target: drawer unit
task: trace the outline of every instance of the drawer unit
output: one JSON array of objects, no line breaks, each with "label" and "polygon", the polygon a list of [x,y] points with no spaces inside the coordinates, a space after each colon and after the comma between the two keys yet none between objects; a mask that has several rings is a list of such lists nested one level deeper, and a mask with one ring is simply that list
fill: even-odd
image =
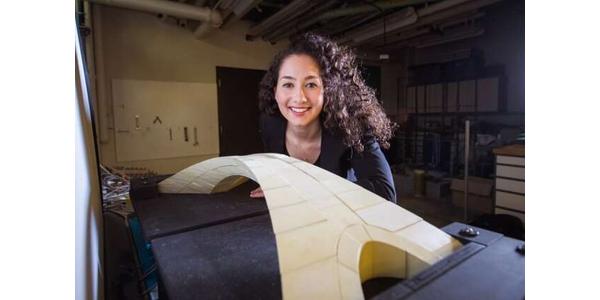
[{"label": "drawer unit", "polygon": [[506,156],[498,155],[497,158],[497,164],[508,165],[521,166],[525,167],[525,159],[524,157],[520,157]]},{"label": "drawer unit", "polygon": [[496,207],[500,207],[512,209],[525,212],[525,199],[524,195],[509,193],[500,191],[496,191]]},{"label": "drawer unit", "polygon": [[525,192],[525,182],[523,181],[514,180],[496,177],[496,190],[511,192],[522,194],[526,193]]},{"label": "drawer unit", "polygon": [[495,214],[506,214],[516,216],[525,223],[525,158],[522,156],[504,155],[496,153],[495,193]]},{"label": "drawer unit", "polygon": [[518,167],[502,165],[497,165],[496,170],[496,176],[498,177],[516,179],[521,180],[525,180],[525,171],[524,167]]}]

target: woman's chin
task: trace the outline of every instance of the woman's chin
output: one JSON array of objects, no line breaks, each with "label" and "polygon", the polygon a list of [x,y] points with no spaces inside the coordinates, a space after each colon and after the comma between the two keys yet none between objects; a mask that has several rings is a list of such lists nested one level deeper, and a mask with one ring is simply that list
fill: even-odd
[{"label": "woman's chin", "polygon": [[307,126],[308,122],[305,122],[297,120],[292,120],[288,119],[288,123],[293,126],[302,127],[303,127]]}]

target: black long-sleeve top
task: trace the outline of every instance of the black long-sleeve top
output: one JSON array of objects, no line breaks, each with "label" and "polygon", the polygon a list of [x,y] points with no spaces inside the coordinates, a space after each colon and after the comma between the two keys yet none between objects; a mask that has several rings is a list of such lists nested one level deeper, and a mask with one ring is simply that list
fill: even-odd
[{"label": "black long-sleeve top", "polygon": [[[347,179],[392,202],[396,203],[396,194],[390,167],[377,141],[372,137],[366,137],[363,139],[364,149],[363,153],[358,153],[350,147],[344,145],[342,137],[334,134],[323,127],[322,134],[320,155],[315,165]],[[271,152],[284,154],[288,155],[285,145],[285,136],[287,121],[283,118],[279,116],[271,116],[262,114],[260,118],[260,125],[261,135],[266,152]]]}]

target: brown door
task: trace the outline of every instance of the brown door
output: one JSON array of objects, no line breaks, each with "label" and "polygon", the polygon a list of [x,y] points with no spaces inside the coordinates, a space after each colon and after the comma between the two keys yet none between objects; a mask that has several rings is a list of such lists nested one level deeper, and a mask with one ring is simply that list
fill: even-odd
[{"label": "brown door", "polygon": [[218,103],[220,156],[239,155],[243,155],[263,152],[263,148],[258,129],[259,123],[258,96],[259,84],[263,76],[266,72],[261,70],[257,70],[222,67],[217,67]]}]

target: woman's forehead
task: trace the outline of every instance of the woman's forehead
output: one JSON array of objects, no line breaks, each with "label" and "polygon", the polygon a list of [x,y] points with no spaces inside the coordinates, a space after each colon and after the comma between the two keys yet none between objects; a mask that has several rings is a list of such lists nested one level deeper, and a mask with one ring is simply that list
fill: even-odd
[{"label": "woman's forehead", "polygon": [[293,54],[286,57],[282,62],[279,72],[279,78],[283,77],[287,77],[302,78],[309,76],[314,77],[320,77],[320,70],[319,66],[315,60],[311,56],[304,54]]}]

